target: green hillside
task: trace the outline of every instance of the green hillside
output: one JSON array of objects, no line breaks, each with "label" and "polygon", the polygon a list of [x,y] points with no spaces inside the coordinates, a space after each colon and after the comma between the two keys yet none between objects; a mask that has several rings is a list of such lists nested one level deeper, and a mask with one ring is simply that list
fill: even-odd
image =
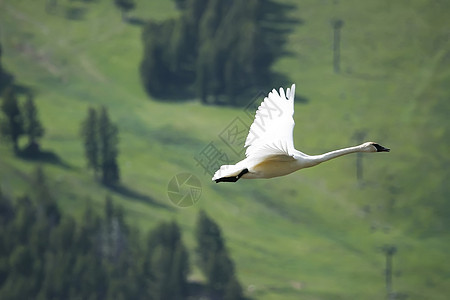
[{"label": "green hillside", "polygon": [[[183,239],[191,252],[195,247],[194,235],[195,221],[200,210],[205,210],[221,227],[246,295],[252,299],[381,299],[386,298],[383,245],[395,245],[393,290],[412,299],[447,299],[450,292],[450,266],[448,262],[450,211],[450,121],[450,56],[449,23],[450,3],[443,1],[351,1],[278,0],[293,6],[290,16],[300,20],[288,37],[286,55],[277,60],[272,69],[291,80],[282,84],[285,88],[296,82],[298,96],[306,100],[296,102],[294,141],[298,149],[311,155],[359,143],[356,133],[363,132],[366,140],[372,140],[392,149],[388,154],[368,154],[363,156],[363,180],[358,182],[355,173],[355,156],[348,156],[285,177],[266,180],[242,180],[235,184],[214,184],[195,158],[212,142],[235,162],[239,159],[220,138],[222,132],[237,117],[248,123],[252,122],[243,108],[204,106],[196,99],[178,104],[149,98],[142,87],[138,69],[142,58],[141,26],[123,22],[120,11],[109,1],[60,1],[51,12],[45,10],[46,0],[0,0],[0,41],[2,48],[2,65],[21,84],[34,90],[40,118],[46,131],[41,143],[42,149],[57,154],[61,163],[17,159],[8,143],[0,139],[0,187],[3,193],[16,197],[30,192],[30,174],[41,164],[49,179],[49,184],[61,208],[77,217],[81,216],[88,197],[100,211],[107,195],[124,207],[128,222],[146,233],[160,221],[176,220],[182,229]],[[121,172],[122,192],[109,189],[94,181],[92,172],[87,170],[79,131],[88,107],[106,106],[112,119],[120,129],[119,162]],[[172,177],[183,172],[193,173],[201,180],[202,192],[199,202],[189,208],[178,208],[170,202],[167,193],[168,184]],[[164,20],[179,15],[173,1],[139,1],[130,15],[138,19]],[[333,35],[332,20],[344,20],[341,32],[341,73],[333,72]],[[203,280],[200,270],[192,268],[190,280]],[[263,94],[274,88],[269,85]]]}]

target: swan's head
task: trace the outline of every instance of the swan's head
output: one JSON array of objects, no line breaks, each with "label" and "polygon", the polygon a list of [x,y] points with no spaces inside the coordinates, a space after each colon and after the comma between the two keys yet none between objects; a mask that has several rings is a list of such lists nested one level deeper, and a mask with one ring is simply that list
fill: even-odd
[{"label": "swan's head", "polygon": [[377,143],[373,142],[367,142],[361,145],[361,146],[364,152],[390,152],[390,148],[386,148]]}]

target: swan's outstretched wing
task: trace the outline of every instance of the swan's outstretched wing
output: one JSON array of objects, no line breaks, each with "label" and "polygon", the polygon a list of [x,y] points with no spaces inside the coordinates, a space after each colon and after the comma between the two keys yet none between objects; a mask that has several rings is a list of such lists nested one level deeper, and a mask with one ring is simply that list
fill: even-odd
[{"label": "swan's outstretched wing", "polygon": [[251,127],[245,143],[247,157],[263,157],[277,155],[292,155],[294,150],[293,139],[293,131],[295,123],[293,118],[294,108],[295,84],[285,92],[281,87],[279,93],[274,89],[271,91],[261,104],[256,112],[255,119]]}]

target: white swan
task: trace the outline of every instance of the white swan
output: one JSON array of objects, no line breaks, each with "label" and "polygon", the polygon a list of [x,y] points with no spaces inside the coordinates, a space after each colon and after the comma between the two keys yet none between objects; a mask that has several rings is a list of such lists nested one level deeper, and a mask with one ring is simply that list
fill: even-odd
[{"label": "white swan", "polygon": [[295,123],[293,118],[294,108],[295,84],[284,92],[283,88],[280,88],[279,93],[274,89],[268,95],[261,104],[256,113],[255,119],[251,127],[244,146],[247,147],[246,152],[246,158],[234,165],[223,165],[215,173],[212,179],[215,183],[224,182],[235,182],[241,178],[251,179],[258,178],[269,178],[281,176],[289,174],[300,169],[311,167],[334,158],[344,155],[357,152],[388,152],[391,150],[373,142],[367,142],[357,146],[341,149],[318,155],[308,155],[295,149],[293,143],[293,131]]}]

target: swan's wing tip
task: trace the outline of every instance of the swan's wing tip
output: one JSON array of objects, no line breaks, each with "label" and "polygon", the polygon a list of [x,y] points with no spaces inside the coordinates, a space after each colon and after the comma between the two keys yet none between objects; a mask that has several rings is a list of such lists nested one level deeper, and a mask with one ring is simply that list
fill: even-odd
[{"label": "swan's wing tip", "polygon": [[287,97],[288,99],[293,101],[295,96],[295,83],[292,84],[290,90],[288,87],[287,91],[288,89]]}]

